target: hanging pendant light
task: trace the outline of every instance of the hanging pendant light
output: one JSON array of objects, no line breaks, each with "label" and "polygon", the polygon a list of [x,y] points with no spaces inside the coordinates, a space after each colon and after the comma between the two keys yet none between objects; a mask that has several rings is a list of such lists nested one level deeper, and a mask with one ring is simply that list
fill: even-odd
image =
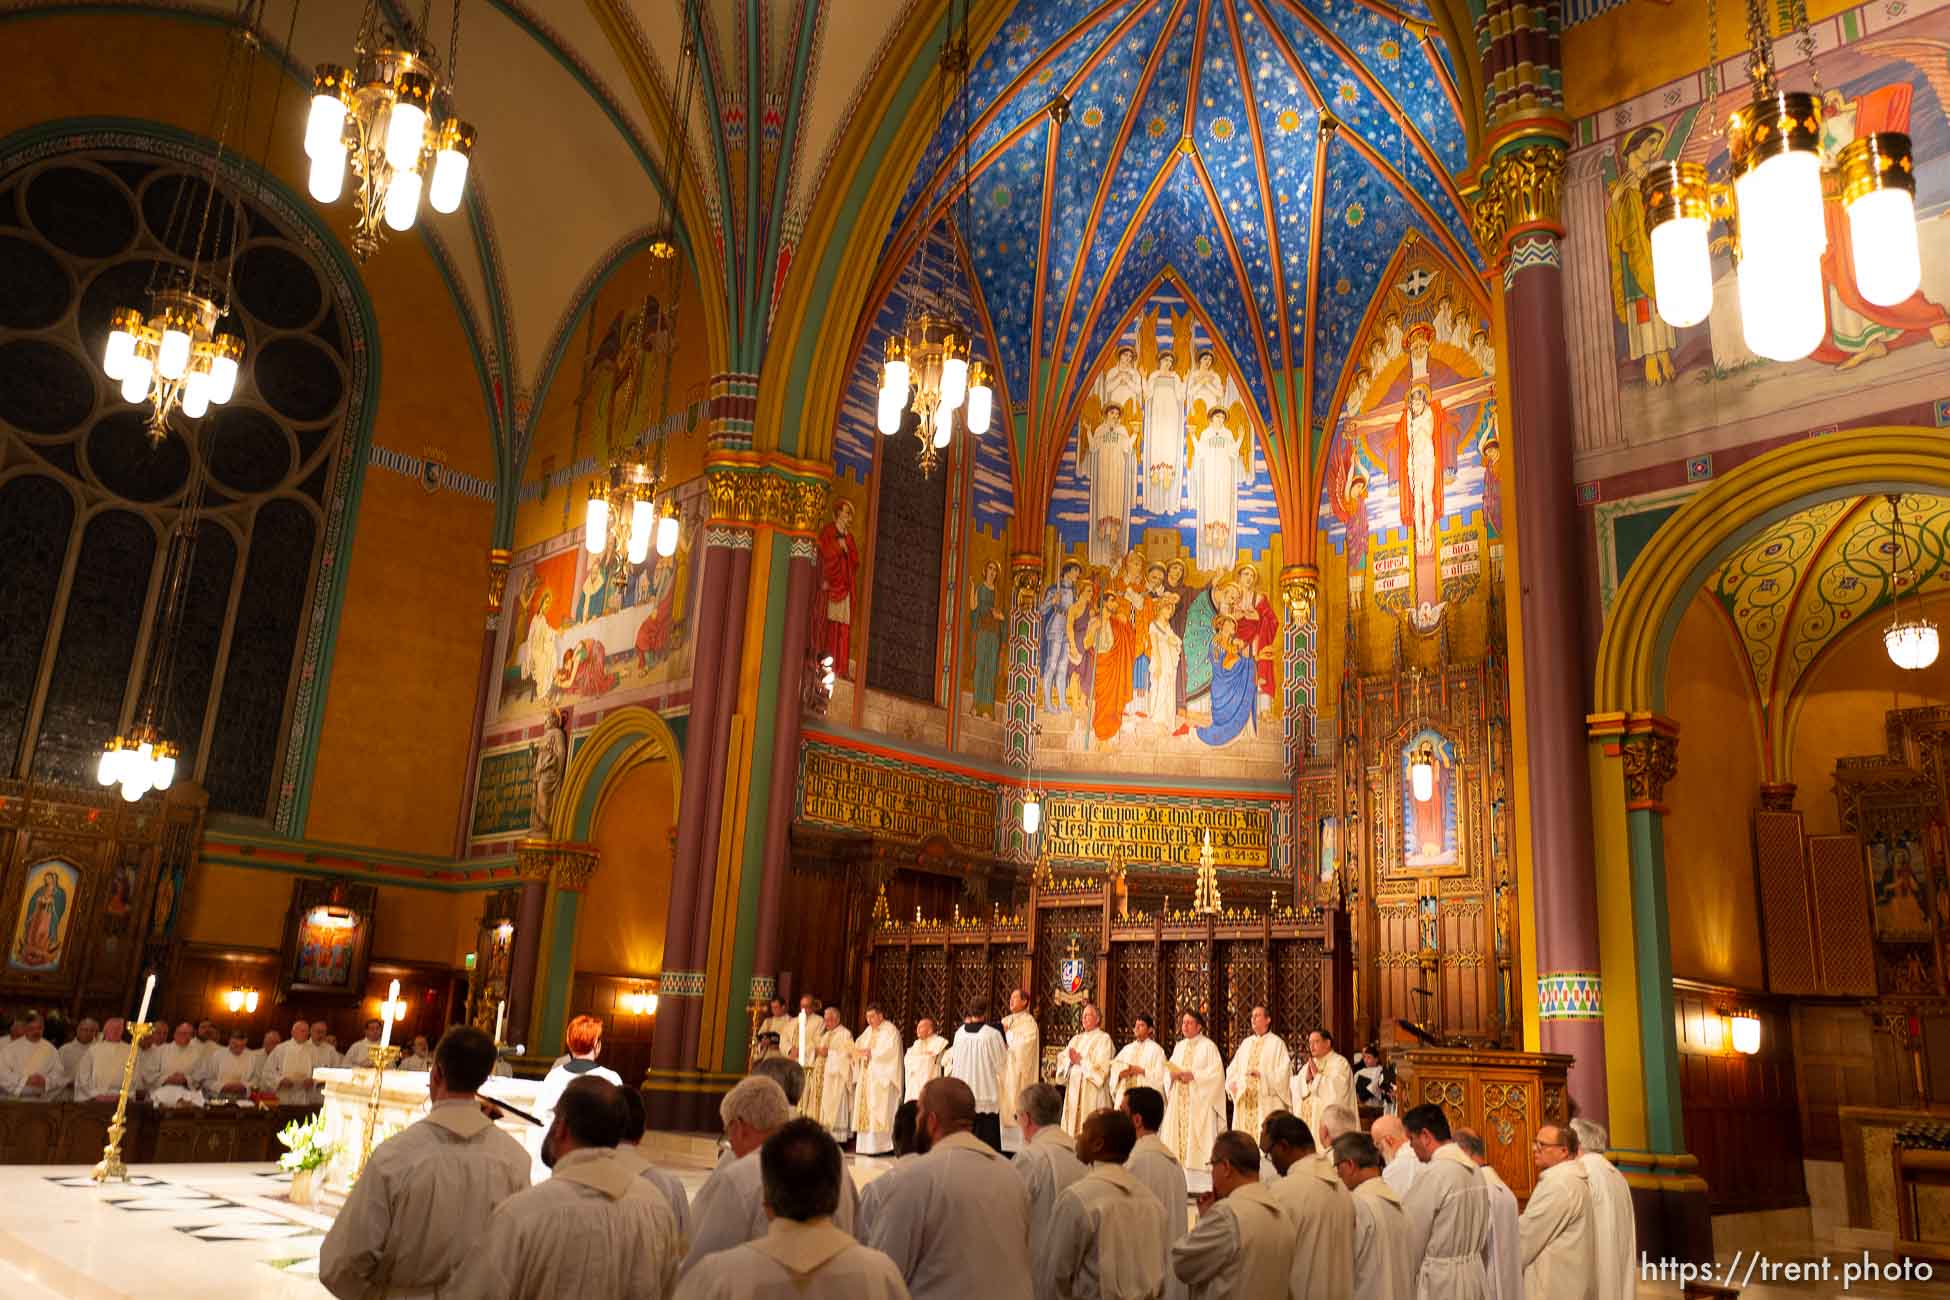
[{"label": "hanging pendant light", "polygon": [[1853,264],[1858,288],[1869,303],[1887,307],[1902,303],[1918,291],[1921,279],[1920,253],[1914,199],[1916,186],[1909,138],[1899,133],[1876,133],[1854,139],[1838,156],[1842,198],[1848,212]]},{"label": "hanging pendant light", "polygon": [[1641,182],[1641,192],[1647,215],[1656,289],[1656,308],[1661,318],[1676,329],[1698,324],[1710,314],[1713,298],[1710,240],[1711,210],[1706,170],[1701,164],[1675,161],[1658,163]]},{"label": "hanging pendant light", "polygon": [[1427,803],[1433,798],[1435,769],[1432,748],[1425,742],[1413,755],[1410,767],[1411,794],[1417,803]]},{"label": "hanging pendant light", "polygon": [[[1906,549],[1900,523],[1901,494],[1889,494],[1887,499],[1891,507],[1890,580],[1892,620],[1884,632],[1885,650],[1893,664],[1907,671],[1919,671],[1934,665],[1939,653],[1938,630],[1934,622],[1922,616],[1920,588],[1913,564],[1903,565]],[[1901,607],[1902,582],[1898,570],[1899,564],[1908,569],[1916,606],[1910,617],[1903,617]]]}]

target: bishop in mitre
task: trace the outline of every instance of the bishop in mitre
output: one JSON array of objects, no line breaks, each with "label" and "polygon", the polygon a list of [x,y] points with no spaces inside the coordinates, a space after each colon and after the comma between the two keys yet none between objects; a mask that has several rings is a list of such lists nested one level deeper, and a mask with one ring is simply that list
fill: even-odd
[{"label": "bishop in mitre", "polygon": [[1293,1087],[1295,1113],[1314,1131],[1319,1131],[1321,1117],[1330,1107],[1341,1106],[1358,1113],[1352,1069],[1346,1058],[1335,1050],[1332,1035],[1324,1029],[1316,1029],[1308,1034],[1308,1059],[1304,1067],[1295,1075]]},{"label": "bishop in mitre", "polygon": [[1125,1045],[1113,1059],[1109,1073],[1110,1105],[1121,1109],[1127,1089],[1134,1087],[1153,1088],[1163,1097],[1168,1085],[1168,1058],[1156,1040],[1153,1020],[1149,1015],[1141,1013],[1134,1017],[1133,1041]]},{"label": "bishop in mitre", "polygon": [[904,1083],[903,1100],[918,1101],[922,1088],[931,1080],[940,1076],[942,1055],[948,1049],[948,1041],[937,1033],[935,1022],[931,1018],[923,1017],[916,1022],[914,1042],[907,1049],[904,1060]]},{"label": "bishop in mitre", "polygon": [[1253,1006],[1250,1016],[1252,1033],[1240,1043],[1227,1070],[1225,1090],[1233,1105],[1232,1128],[1251,1134],[1258,1134],[1265,1119],[1275,1111],[1292,1110],[1290,1053],[1282,1038],[1270,1031],[1270,1016],[1264,1006]]},{"label": "bishop in mitre", "polygon": [[1003,1111],[1001,1126],[1002,1150],[1007,1153],[1021,1150],[1028,1144],[1010,1111],[1023,1090],[1040,1080],[1040,1031],[1034,1016],[1029,1013],[1029,999],[1025,990],[1018,988],[1009,993],[1010,1013],[1002,1022],[1008,1052],[998,1089]]},{"label": "bishop in mitre", "polygon": [[1224,1098],[1225,1064],[1218,1048],[1205,1034],[1203,1016],[1188,1008],[1181,1018],[1181,1036],[1172,1053],[1168,1069],[1167,1103],[1162,1139],[1187,1172],[1209,1170],[1213,1141],[1227,1129]]},{"label": "bishop in mitre", "polygon": [[905,1082],[900,1034],[893,1024],[885,1019],[878,1005],[870,1003],[865,1012],[867,1027],[853,1043],[854,1097],[852,1127],[856,1135],[856,1152],[862,1155],[881,1155],[892,1151],[893,1120],[900,1103]]},{"label": "bishop in mitre", "polygon": [[851,1136],[853,1065],[853,1035],[840,1021],[838,1007],[827,1007],[824,1013],[824,1028],[815,1051],[816,1063],[814,1069],[820,1080],[817,1120],[842,1144]]},{"label": "bishop in mitre", "polygon": [[1082,1030],[1071,1038],[1062,1057],[1062,1065],[1065,1072],[1065,1088],[1061,1128],[1073,1137],[1080,1135],[1083,1121],[1094,1112],[1110,1105],[1107,1085],[1113,1062],[1114,1045],[1109,1035],[1101,1029],[1099,1012],[1093,1004],[1086,1003],[1081,1011]]}]

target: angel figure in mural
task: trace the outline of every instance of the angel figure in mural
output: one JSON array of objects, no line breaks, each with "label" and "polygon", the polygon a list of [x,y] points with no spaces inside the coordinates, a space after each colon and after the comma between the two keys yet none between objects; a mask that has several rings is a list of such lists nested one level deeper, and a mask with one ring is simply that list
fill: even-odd
[{"label": "angel figure in mural", "polygon": [[593,429],[614,459],[643,435],[653,399],[649,379],[661,324],[661,309],[655,298],[647,298],[642,305],[626,313],[618,311],[598,345],[587,379]]},{"label": "angel figure in mural", "polygon": [[541,739],[536,744],[532,767],[531,828],[544,833],[549,827],[568,758],[567,709],[550,709]]},{"label": "angel figure in mural", "polygon": [[994,718],[996,702],[996,687],[1004,612],[997,598],[1001,567],[998,561],[991,560],[985,565],[982,580],[971,589],[969,609],[971,635],[974,652],[973,681],[974,711],[977,715]]},{"label": "angel figure in mural", "polygon": [[1672,353],[1678,335],[1655,311],[1652,256],[1639,183],[1654,165],[1666,159],[1667,130],[1663,125],[1646,125],[1628,135],[1620,152],[1619,174],[1608,186],[1606,217],[1613,311],[1626,332],[1631,360],[1642,363],[1646,384],[1657,387],[1674,379]]},{"label": "angel figure in mural", "polygon": [[1082,453],[1078,471],[1089,486],[1090,529],[1088,554],[1091,565],[1110,569],[1125,553],[1139,482],[1139,452],[1122,417],[1122,408],[1114,403],[1106,408],[1097,428],[1091,432],[1088,446]]},{"label": "angel figure in mural", "polygon": [[1196,564],[1202,570],[1230,569],[1236,560],[1238,502],[1240,489],[1253,481],[1251,443],[1243,447],[1226,422],[1226,410],[1220,406],[1208,410],[1206,429],[1202,430],[1192,453],[1190,465],[1190,490],[1196,514],[1197,537]]},{"label": "angel figure in mural", "polygon": [[1186,435],[1186,382],[1176,369],[1174,353],[1168,349],[1159,353],[1158,364],[1148,379],[1143,424],[1143,509],[1154,515],[1176,514],[1182,499],[1180,481],[1184,466]]},{"label": "angel figure in mural", "polygon": [[1427,381],[1416,381],[1410,388],[1395,430],[1396,463],[1404,485],[1401,504],[1402,524],[1413,532],[1416,552],[1423,555],[1434,555],[1442,507],[1443,484],[1455,471],[1455,429],[1442,404],[1433,397]]},{"label": "angel figure in mural", "polygon": [[1124,343],[1117,348],[1114,362],[1105,373],[1101,381],[1099,395],[1101,404],[1106,407],[1115,405],[1121,410],[1137,412],[1142,409],[1145,384],[1143,373],[1138,367],[1136,348]]},{"label": "angel figure in mural", "polygon": [[1064,695],[1070,659],[1067,651],[1071,611],[1077,596],[1077,584],[1082,574],[1082,565],[1073,560],[1062,563],[1057,581],[1046,589],[1036,611],[1039,639],[1039,676],[1038,709],[1060,710],[1065,706]]},{"label": "angel figure in mural", "polygon": [[1212,349],[1206,348],[1198,351],[1192,371],[1185,381],[1184,407],[1188,420],[1193,414],[1202,401],[1207,411],[1225,404],[1226,379],[1216,368]]},{"label": "angel figure in mural", "polygon": [[818,540],[820,586],[814,597],[812,639],[815,654],[831,657],[836,675],[851,681],[850,639],[853,615],[852,605],[860,562],[859,546],[852,532],[854,505],[842,497],[834,502],[831,520],[822,528]]}]

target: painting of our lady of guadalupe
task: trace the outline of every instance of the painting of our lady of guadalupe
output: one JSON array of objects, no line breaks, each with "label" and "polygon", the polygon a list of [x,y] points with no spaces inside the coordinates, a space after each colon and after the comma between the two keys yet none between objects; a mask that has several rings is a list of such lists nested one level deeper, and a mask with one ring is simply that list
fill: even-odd
[{"label": "painting of our lady of guadalupe", "polygon": [[9,950],[8,965],[13,969],[34,972],[51,972],[62,968],[72,928],[74,904],[77,900],[78,871],[71,863],[50,860],[29,869],[24,888],[25,894]]}]

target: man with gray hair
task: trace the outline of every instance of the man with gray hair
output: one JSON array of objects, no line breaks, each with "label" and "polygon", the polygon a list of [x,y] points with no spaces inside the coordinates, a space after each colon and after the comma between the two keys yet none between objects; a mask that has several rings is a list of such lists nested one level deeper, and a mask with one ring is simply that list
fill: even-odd
[{"label": "man with gray hair", "polygon": [[[712,1173],[691,1205],[693,1235],[679,1275],[684,1276],[705,1257],[763,1238],[769,1229],[762,1196],[762,1174],[758,1153],[767,1138],[785,1126],[794,1116],[782,1088],[769,1077],[753,1074],[736,1083],[719,1103],[720,1116],[731,1157]],[[858,1199],[850,1176],[842,1179],[839,1204],[832,1222],[843,1231],[851,1233]]]},{"label": "man with gray hair", "polygon": [[790,1106],[796,1109],[803,1094],[805,1083],[805,1070],[795,1060],[783,1055],[773,1055],[754,1062],[749,1071],[751,1075],[769,1078],[779,1085],[785,1095]]},{"label": "man with gray hair", "polygon": [[1031,1262],[1037,1276],[1042,1277],[1056,1200],[1063,1191],[1083,1178],[1086,1172],[1076,1153],[1075,1138],[1061,1127],[1064,1100],[1053,1086],[1038,1082],[1021,1090],[1016,1099],[1014,1119],[1026,1142],[1012,1162],[1029,1193]]},{"label": "man with gray hair", "polygon": [[1352,1251],[1353,1295],[1358,1300],[1413,1300],[1413,1270],[1410,1254],[1409,1226],[1397,1193],[1382,1176],[1382,1158],[1371,1137],[1357,1130],[1340,1134],[1333,1139],[1331,1155],[1335,1170],[1350,1192],[1355,1213]]},{"label": "man with gray hair", "polygon": [[1522,1271],[1519,1250],[1519,1212],[1515,1195],[1487,1159],[1486,1147],[1480,1135],[1472,1129],[1458,1128],[1453,1135],[1455,1143],[1480,1169],[1489,1194],[1490,1216],[1490,1234],[1483,1254],[1489,1285],[1489,1300],[1522,1300]]},{"label": "man with gray hair", "polygon": [[1597,1300],[1629,1300],[1635,1295],[1637,1250],[1636,1229],[1629,1184],[1608,1158],[1608,1132],[1603,1126],[1584,1119],[1573,1119],[1570,1126],[1579,1144],[1578,1160],[1588,1175],[1597,1283]]},{"label": "man with gray hair", "polygon": [[1324,1152],[1341,1135],[1361,1132],[1357,1115],[1351,1108],[1341,1105],[1329,1105],[1320,1110],[1319,1125],[1314,1135]]}]

